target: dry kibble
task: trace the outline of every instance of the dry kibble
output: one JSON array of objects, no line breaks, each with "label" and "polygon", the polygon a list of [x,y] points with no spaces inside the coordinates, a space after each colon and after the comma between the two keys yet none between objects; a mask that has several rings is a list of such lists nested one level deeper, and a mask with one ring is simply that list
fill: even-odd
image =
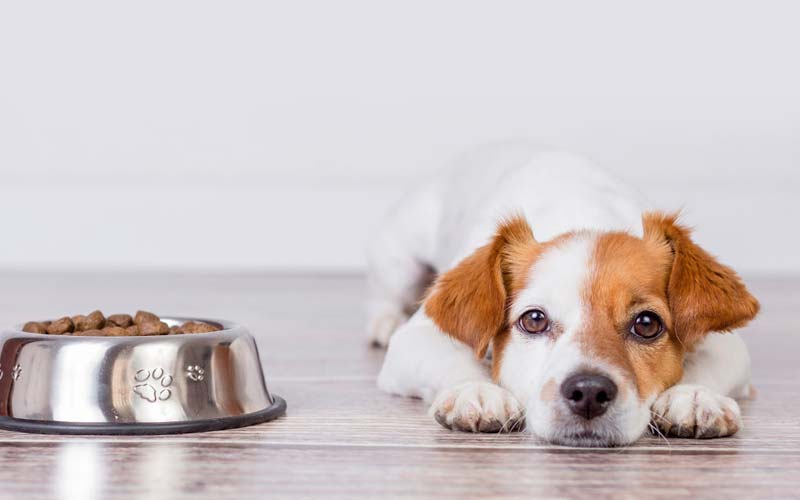
[{"label": "dry kibble", "polygon": [[165,335],[169,333],[169,328],[167,324],[163,322],[159,321],[147,321],[138,325],[139,327],[140,335],[146,336],[153,335]]},{"label": "dry kibble", "polygon": [[89,329],[85,330],[78,330],[73,333],[74,336],[104,336],[104,335],[103,331],[96,329]]},{"label": "dry kibble", "polygon": [[128,314],[112,314],[106,320],[108,326],[109,322],[111,325],[119,327],[126,328],[133,324],[133,318]]},{"label": "dry kibble", "polygon": [[106,320],[102,312],[97,309],[89,314],[86,318],[86,325],[91,329],[101,329],[105,327]]},{"label": "dry kibble", "polygon": [[85,316],[81,315],[74,316],[72,319],[75,331],[98,330],[102,329],[105,325],[106,320],[101,311],[97,310]]},{"label": "dry kibble", "polygon": [[124,336],[128,335],[126,329],[118,326],[107,326],[102,329],[102,334],[108,336]]},{"label": "dry kibble", "polygon": [[145,311],[140,310],[136,313],[134,321],[135,324],[140,325],[147,322],[159,322],[160,318],[156,315],[152,313]]},{"label": "dry kibble", "polygon": [[32,333],[47,334],[47,326],[42,323],[38,322],[28,322],[23,326],[22,331]]},{"label": "dry kibble", "polygon": [[64,317],[52,322],[47,328],[47,333],[53,335],[60,335],[67,334],[73,332],[74,328],[72,321],[69,317]]},{"label": "dry kibble", "polygon": [[101,311],[97,310],[85,315],[66,316],[54,321],[31,321],[24,324],[23,331],[33,333],[56,335],[94,336],[145,336],[190,334],[212,332],[222,330],[219,326],[198,321],[188,321],[181,325],[170,326],[154,314],[146,311],[138,311],[133,318],[130,314],[114,314],[106,318]]},{"label": "dry kibble", "polygon": [[71,317],[71,320],[73,324],[75,331],[84,330],[88,328],[81,328],[86,317],[85,315],[76,315]]},{"label": "dry kibble", "polygon": [[206,323],[189,321],[181,325],[181,330],[182,329],[184,333],[205,333],[217,331],[219,330],[219,328],[210,324]]}]

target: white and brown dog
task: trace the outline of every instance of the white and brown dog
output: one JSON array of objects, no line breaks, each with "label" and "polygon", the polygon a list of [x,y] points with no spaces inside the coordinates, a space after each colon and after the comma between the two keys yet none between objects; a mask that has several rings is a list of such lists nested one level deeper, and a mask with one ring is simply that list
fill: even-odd
[{"label": "white and brown dog", "polygon": [[573,155],[508,144],[473,153],[407,198],[387,217],[369,249],[370,280],[369,327],[374,343],[389,346],[377,383],[384,391],[431,401],[431,415],[446,428],[475,432],[497,432],[514,428],[524,419],[528,431],[553,442],[587,447],[630,444],[655,425],[668,435],[702,438],[732,435],[741,427],[740,409],[734,398],[749,395],[750,358],[741,337],[729,331],[742,326],[756,315],[760,306],[735,273],[697,246],[673,214],[643,213],[631,193],[591,163]]}]

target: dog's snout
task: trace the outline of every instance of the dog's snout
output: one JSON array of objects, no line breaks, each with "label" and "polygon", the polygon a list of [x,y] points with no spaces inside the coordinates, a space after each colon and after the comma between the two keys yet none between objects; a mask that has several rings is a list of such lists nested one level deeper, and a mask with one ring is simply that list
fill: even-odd
[{"label": "dog's snout", "polygon": [[595,418],[605,413],[617,394],[617,386],[611,379],[604,375],[580,373],[570,377],[561,384],[561,393],[572,412],[588,420]]}]

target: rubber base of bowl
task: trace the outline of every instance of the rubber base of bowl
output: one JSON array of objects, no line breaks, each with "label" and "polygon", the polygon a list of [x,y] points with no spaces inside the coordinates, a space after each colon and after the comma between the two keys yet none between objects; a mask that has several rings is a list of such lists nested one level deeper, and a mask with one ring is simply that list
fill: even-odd
[{"label": "rubber base of bowl", "polygon": [[54,421],[44,421],[12,418],[7,416],[0,416],[0,429],[29,433],[46,434],[95,435],[150,435],[204,432],[242,427],[261,423],[275,419],[285,414],[286,410],[286,403],[284,399],[273,395],[273,404],[266,409],[256,412],[238,416],[187,422],[151,423],[77,423]]}]

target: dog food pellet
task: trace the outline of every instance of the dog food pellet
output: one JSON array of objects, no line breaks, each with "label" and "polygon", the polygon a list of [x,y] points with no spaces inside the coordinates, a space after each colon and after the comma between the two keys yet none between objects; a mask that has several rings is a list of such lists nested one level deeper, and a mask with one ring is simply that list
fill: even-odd
[{"label": "dog food pellet", "polygon": [[193,334],[212,332],[222,330],[218,325],[197,321],[188,321],[180,325],[170,325],[163,321],[155,314],[145,311],[139,311],[133,316],[126,314],[112,314],[106,318],[101,311],[97,310],[85,315],[66,316],[54,321],[32,321],[24,324],[23,331],[33,333],[56,335],[95,336],[147,336]]},{"label": "dog food pellet", "polygon": [[101,329],[105,327],[106,319],[101,311],[96,310],[87,315],[86,319],[87,325],[92,326],[96,328]]},{"label": "dog food pellet", "polygon": [[126,314],[111,314],[106,320],[107,326],[110,322],[111,325],[119,327],[126,328],[133,324],[133,319],[130,315]]},{"label": "dog food pellet", "polygon": [[124,336],[128,335],[126,329],[118,326],[106,326],[101,330],[101,334],[107,336]]},{"label": "dog food pellet", "polygon": [[74,316],[72,319],[75,331],[98,330],[102,329],[105,325],[106,320],[101,311],[94,311],[86,316],[80,315]]},{"label": "dog food pellet", "polygon": [[47,333],[47,327],[45,324],[38,322],[29,322],[24,325],[22,330],[25,332],[43,334]]},{"label": "dog food pellet", "polygon": [[74,328],[71,318],[67,317],[64,317],[54,321],[48,326],[46,330],[47,334],[54,335],[60,335],[69,333],[73,332]]},{"label": "dog food pellet", "polygon": [[157,322],[161,319],[156,315],[152,313],[145,311],[139,310],[136,314],[133,322],[137,325],[141,325],[142,323],[149,322]]},{"label": "dog food pellet", "polygon": [[97,329],[91,329],[87,330],[77,330],[71,335],[76,336],[102,336],[104,335],[102,331]]},{"label": "dog food pellet", "polygon": [[185,333],[206,333],[216,331],[219,329],[212,325],[205,323],[189,321],[181,325],[180,329]]},{"label": "dog food pellet", "polygon": [[155,335],[165,335],[169,333],[169,327],[166,323],[159,321],[146,321],[138,324],[140,335],[144,336]]}]

